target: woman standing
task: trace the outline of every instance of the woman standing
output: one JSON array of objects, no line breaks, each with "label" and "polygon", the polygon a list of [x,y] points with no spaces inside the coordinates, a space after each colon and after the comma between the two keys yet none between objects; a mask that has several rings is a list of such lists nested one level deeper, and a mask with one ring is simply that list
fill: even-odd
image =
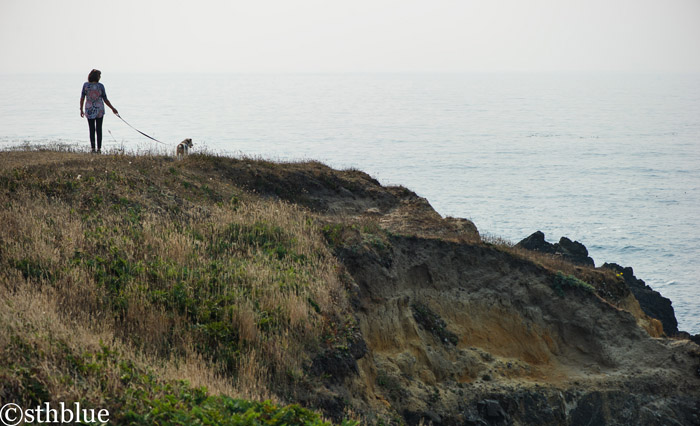
[{"label": "woman standing", "polygon": [[[100,153],[102,141],[102,124],[105,111],[104,104],[107,104],[112,110],[115,115],[119,112],[112,106],[107,97],[104,85],[100,83],[101,71],[94,69],[89,73],[88,81],[84,83],[82,90],[80,101],[80,113],[81,117],[87,117],[89,127],[91,147],[93,153]],[[97,152],[94,146],[97,140]],[[85,110],[82,109],[85,103]]]}]

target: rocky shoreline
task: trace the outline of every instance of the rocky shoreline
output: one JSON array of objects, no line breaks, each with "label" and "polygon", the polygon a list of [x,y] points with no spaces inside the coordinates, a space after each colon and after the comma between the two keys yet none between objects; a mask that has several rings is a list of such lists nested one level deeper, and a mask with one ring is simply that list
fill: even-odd
[{"label": "rocky shoreline", "polygon": [[[692,335],[684,331],[680,331],[671,300],[663,296],[634,275],[633,268],[619,265],[615,263],[604,263],[601,267],[613,270],[617,274],[622,277],[644,312],[648,316],[659,320],[663,326],[664,333],[668,336],[689,339],[700,344],[700,335]],[[560,257],[572,263],[594,267],[594,260],[589,256],[587,248],[581,243],[577,241],[572,241],[566,237],[561,237],[560,242],[552,244],[546,241],[544,233],[539,230],[519,242],[516,246],[529,250],[548,254]]]}]

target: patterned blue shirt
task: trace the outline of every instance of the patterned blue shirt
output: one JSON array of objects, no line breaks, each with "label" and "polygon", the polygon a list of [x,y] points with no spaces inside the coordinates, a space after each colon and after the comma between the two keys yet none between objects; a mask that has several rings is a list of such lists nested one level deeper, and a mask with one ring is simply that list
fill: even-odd
[{"label": "patterned blue shirt", "polygon": [[103,100],[108,100],[104,85],[97,82],[85,82],[82,89],[81,100],[86,98],[85,109],[85,116],[89,119],[102,118],[105,113],[105,108]]}]

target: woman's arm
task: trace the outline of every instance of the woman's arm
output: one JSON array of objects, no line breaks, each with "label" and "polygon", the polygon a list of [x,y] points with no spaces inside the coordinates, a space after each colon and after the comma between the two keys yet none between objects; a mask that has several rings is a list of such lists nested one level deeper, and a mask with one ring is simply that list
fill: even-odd
[{"label": "woman's arm", "polygon": [[104,99],[104,103],[110,107],[115,115],[118,115],[118,112],[107,99]]},{"label": "woman's arm", "polygon": [[86,94],[85,91],[85,85],[84,83],[83,88],[81,91],[80,106],[80,113],[81,117],[84,117],[84,112],[83,107]]}]

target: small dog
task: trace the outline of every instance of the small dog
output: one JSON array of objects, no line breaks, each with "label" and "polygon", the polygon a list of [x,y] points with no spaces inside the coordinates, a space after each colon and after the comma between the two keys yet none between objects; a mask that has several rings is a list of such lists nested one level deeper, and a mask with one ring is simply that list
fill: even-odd
[{"label": "small dog", "polygon": [[176,156],[179,160],[180,159],[184,158],[188,153],[189,148],[193,147],[192,139],[188,138],[187,138],[177,145],[176,152]]}]

